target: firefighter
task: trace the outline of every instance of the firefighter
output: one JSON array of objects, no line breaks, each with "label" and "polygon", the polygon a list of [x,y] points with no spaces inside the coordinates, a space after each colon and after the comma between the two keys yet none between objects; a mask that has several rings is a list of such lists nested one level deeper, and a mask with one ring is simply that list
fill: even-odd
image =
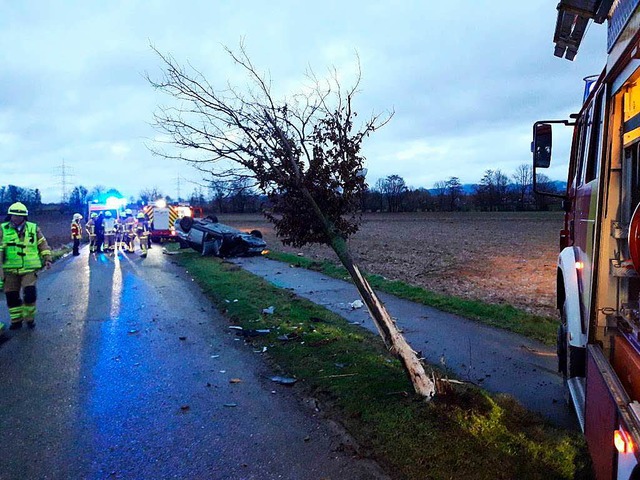
[{"label": "firefighter", "polygon": [[85,225],[85,229],[89,238],[89,244],[90,252],[94,253],[97,249],[96,238],[96,220],[98,216],[97,212],[92,212],[89,219]]},{"label": "firefighter", "polygon": [[147,258],[148,244],[148,237],[149,231],[148,222],[146,216],[142,211],[137,214],[136,235],[139,241],[141,251],[141,255],[143,258]]},{"label": "firefighter", "polygon": [[95,248],[98,253],[102,253],[104,250],[104,242],[105,238],[104,229],[104,215],[103,211],[100,211],[94,221],[95,234],[96,236],[95,241],[96,245]]},{"label": "firefighter", "polygon": [[115,247],[114,247],[116,228],[115,220],[112,215],[111,211],[107,210],[104,214],[103,228],[104,230],[104,251],[113,251]]},{"label": "firefighter", "polygon": [[75,213],[72,218],[71,229],[71,237],[73,241],[73,256],[80,256],[79,249],[80,241],[82,238],[82,227],[80,222],[83,217],[80,213]]},{"label": "firefighter", "polygon": [[4,289],[11,322],[10,330],[20,329],[24,320],[31,329],[35,326],[36,300],[36,272],[44,266],[49,270],[51,263],[51,250],[39,227],[34,223],[27,221],[28,211],[24,204],[18,202],[11,205],[8,210],[8,221],[0,224],[0,284]]},{"label": "firefighter", "polygon": [[125,211],[125,217],[122,223],[123,231],[123,250],[130,253],[134,253],[134,241],[136,237],[136,220],[133,216],[133,211],[127,208]]}]

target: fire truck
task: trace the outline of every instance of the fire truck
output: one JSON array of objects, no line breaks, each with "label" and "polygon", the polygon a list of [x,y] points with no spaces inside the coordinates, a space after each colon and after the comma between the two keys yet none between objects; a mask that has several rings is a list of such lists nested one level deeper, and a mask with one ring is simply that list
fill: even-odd
[{"label": "fire truck", "polygon": [[589,23],[607,23],[608,35],[606,66],[599,76],[586,79],[582,107],[568,119],[535,122],[533,129],[534,190],[544,194],[535,180],[538,170],[551,166],[552,131],[570,126],[573,134],[569,158],[567,190],[561,196],[564,210],[564,226],[560,233],[560,251],[557,264],[557,304],[561,319],[557,340],[558,367],[565,379],[569,400],[575,410],[592,458],[597,479],[640,479],[640,121],[640,0],[560,0],[554,38],[556,56],[573,60]]},{"label": "fire truck", "polygon": [[142,210],[147,217],[149,224],[150,237],[153,242],[171,241],[177,241],[178,237],[175,228],[175,222],[184,217],[202,217],[202,209],[197,207],[193,207],[186,203],[169,204],[163,199],[159,199],[154,202],[144,206]]}]

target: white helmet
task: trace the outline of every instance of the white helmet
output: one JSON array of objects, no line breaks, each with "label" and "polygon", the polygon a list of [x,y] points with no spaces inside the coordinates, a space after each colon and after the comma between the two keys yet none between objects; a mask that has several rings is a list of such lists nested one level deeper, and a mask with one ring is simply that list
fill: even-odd
[{"label": "white helmet", "polygon": [[112,215],[111,211],[107,210],[108,211],[105,211],[104,215],[106,215],[104,216],[108,218],[112,217]]},{"label": "white helmet", "polygon": [[128,215],[133,215],[133,211],[131,209],[127,208],[125,211],[125,214]]},{"label": "white helmet", "polygon": [[80,214],[79,213],[75,213],[74,215],[73,213],[73,220],[76,221],[77,221],[83,218],[84,217]]}]

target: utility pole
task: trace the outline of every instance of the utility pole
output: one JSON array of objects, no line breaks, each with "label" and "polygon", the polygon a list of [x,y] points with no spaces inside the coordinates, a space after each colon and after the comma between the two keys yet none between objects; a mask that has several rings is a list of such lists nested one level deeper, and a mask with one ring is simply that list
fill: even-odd
[{"label": "utility pole", "polygon": [[180,201],[181,187],[181,178],[180,174],[178,174],[176,182],[177,192],[177,201]]},{"label": "utility pole", "polygon": [[66,204],[69,199],[69,194],[68,190],[69,184],[69,179],[74,175],[69,171],[69,167],[65,163],[64,158],[62,161],[62,165],[58,166],[57,169],[59,173],[55,175],[62,180],[57,184],[62,186],[62,192],[61,203]]}]

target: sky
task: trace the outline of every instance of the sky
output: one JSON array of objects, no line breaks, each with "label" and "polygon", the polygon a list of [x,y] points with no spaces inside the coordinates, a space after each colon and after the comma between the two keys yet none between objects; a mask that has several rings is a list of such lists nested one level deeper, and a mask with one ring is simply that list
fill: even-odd
[{"label": "sky", "polygon": [[[532,124],[541,119],[563,119],[580,109],[584,76],[600,73],[606,61],[606,25],[591,25],[574,62],[553,56],[557,0],[515,2],[511,0],[450,0],[443,2],[408,0],[330,0],[311,2],[277,0],[93,1],[0,0],[0,184],[40,189],[44,202],[55,202],[76,186],[114,188],[136,199],[142,189],[156,188],[170,197],[188,197],[201,182],[202,174],[186,164],[152,155],[149,147],[162,135],[153,126],[153,115],[159,105],[172,105],[171,98],[154,90],[144,76],[160,79],[163,64],[150,46],[200,70],[213,86],[242,85],[243,80],[222,47],[237,48],[242,40],[254,64],[271,77],[275,91],[285,95],[301,88],[307,68],[325,77],[331,67],[349,73],[359,57],[363,77],[354,104],[361,116],[394,111],[393,119],[364,142],[368,184],[390,175],[400,175],[411,188],[432,188],[434,183],[456,175],[462,183],[478,183],[486,169],[499,169],[510,177],[519,165],[531,162],[530,148]],[[554,161],[546,174],[553,179],[565,180],[569,135],[554,129]]]}]

